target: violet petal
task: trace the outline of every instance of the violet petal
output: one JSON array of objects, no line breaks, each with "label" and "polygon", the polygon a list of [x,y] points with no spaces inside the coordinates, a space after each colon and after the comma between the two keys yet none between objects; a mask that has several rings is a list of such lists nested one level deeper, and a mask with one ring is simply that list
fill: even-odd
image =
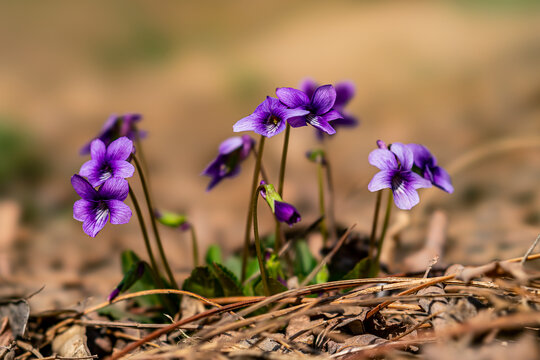
[{"label": "violet petal", "polygon": [[392,170],[397,169],[398,165],[397,161],[394,154],[390,151],[385,149],[375,149],[368,155],[368,160],[371,165],[375,166],[381,170]]},{"label": "violet petal", "polygon": [[103,199],[115,199],[123,201],[127,198],[129,191],[129,186],[127,180],[120,178],[111,178],[102,185],[98,191],[99,196]]},{"label": "violet petal", "polygon": [[[121,137],[111,143],[107,148],[107,160],[127,160],[131,154],[133,150],[133,142],[126,137]],[[96,161],[97,159],[92,158]]]},{"label": "violet petal", "polygon": [[113,199],[114,200],[109,200],[105,201],[109,209],[110,213],[110,220],[111,224],[124,224],[129,222],[132,215],[132,211],[131,211],[130,207],[123,202],[122,201]]},{"label": "violet petal", "polygon": [[452,184],[451,181],[450,176],[443,168],[439,167],[435,167],[433,170],[433,184],[436,186],[449,193],[453,193],[454,189]]},{"label": "violet petal", "polygon": [[86,200],[95,200],[99,197],[96,191],[88,181],[79,175],[73,175],[71,179],[72,186],[80,197]]},{"label": "violet petal", "polygon": [[382,170],[374,175],[374,176],[368,185],[368,191],[373,192],[381,190],[385,188],[391,188],[391,182],[394,172],[395,171],[389,170]]},{"label": "violet petal", "polygon": [[412,151],[405,145],[401,143],[392,143],[390,147],[391,152],[395,154],[400,162],[402,170],[410,170],[413,165],[414,159]]},{"label": "violet petal", "polygon": [[312,110],[315,114],[320,115],[324,114],[330,110],[333,106],[335,102],[336,97],[336,93],[335,88],[331,85],[323,85],[318,88],[313,95],[311,102],[311,106]]},{"label": "violet petal", "polygon": [[296,108],[308,106],[310,103],[310,99],[303,91],[296,89],[288,87],[284,87],[276,89],[276,94],[278,98],[282,103],[290,108]]}]

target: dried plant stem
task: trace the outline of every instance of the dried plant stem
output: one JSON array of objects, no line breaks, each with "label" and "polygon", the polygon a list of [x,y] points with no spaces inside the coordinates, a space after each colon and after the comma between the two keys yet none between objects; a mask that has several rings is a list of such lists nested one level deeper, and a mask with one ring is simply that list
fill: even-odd
[{"label": "dried plant stem", "polygon": [[257,302],[256,299],[252,301],[248,301],[232,304],[218,308],[211,309],[182,320],[175,322],[153,332],[140,340],[130,344],[120,351],[116,352],[107,359],[111,360],[116,360],[123,357],[133,350],[146,343],[172,331],[180,327],[185,324],[189,323],[214,315],[244,307]]},{"label": "dried plant stem", "polygon": [[523,266],[534,249],[540,241],[540,233],[527,251],[523,257],[520,262],[522,266]]},{"label": "dried plant stem", "polygon": [[223,307],[213,301],[194,293],[187,291],[183,290],[169,289],[154,289],[152,290],[147,290],[121,295],[116,298],[110,302],[105,302],[92,307],[88,308],[83,311],[83,316],[88,314],[99,310],[110,305],[133,298],[144,296],[153,295],[165,295],[169,294],[184,295],[192,297],[201,301],[209,305],[214,306],[218,308]]},{"label": "dried plant stem", "polygon": [[149,214],[156,243],[157,244],[161,259],[171,286],[176,289],[179,288],[177,284],[166,257],[158,230],[154,213],[154,209],[152,204],[150,195],[145,176],[144,175],[142,167],[136,156],[132,156],[137,169],[147,204]]},{"label": "dried plant stem", "polygon": [[151,263],[153,276],[157,286],[162,287],[164,286],[161,280],[161,275],[160,275],[150,242],[147,230],[138,201],[130,186],[129,193],[138,218],[146,249],[148,255]]},{"label": "dried plant stem", "polygon": [[257,157],[254,169],[253,177],[249,201],[248,206],[248,212],[245,231],[244,240],[244,244],[242,256],[242,261],[241,282],[245,282],[246,274],[247,262],[249,254],[250,237],[250,233],[252,224],[253,217],[252,208],[253,197],[257,198],[256,197],[256,191],[255,191],[258,186],[259,180],[259,175],[261,168],[262,156],[264,148],[265,137],[261,134],[259,142],[259,147],[257,153]]},{"label": "dried plant stem", "polygon": [[317,274],[323,266],[329,262],[342,245],[356,225],[356,223],[349,227],[332,249],[322,260],[308,275],[302,282],[299,286],[306,286]]},{"label": "dried plant stem", "polygon": [[258,200],[258,193],[265,188],[259,185],[253,195],[252,200],[253,227],[254,233],[255,244],[261,277],[263,285],[265,296],[270,296],[271,295],[269,287],[267,275],[264,263],[261,245],[258,228],[257,206]]},{"label": "dried plant stem", "polygon": [[[428,281],[399,293],[397,297],[411,294],[429,286],[449,280],[454,279],[457,274],[452,274],[450,275],[444,276],[431,279]],[[366,316],[366,320],[370,318],[382,309],[389,305],[396,300],[388,300],[378,305],[369,311]]]}]

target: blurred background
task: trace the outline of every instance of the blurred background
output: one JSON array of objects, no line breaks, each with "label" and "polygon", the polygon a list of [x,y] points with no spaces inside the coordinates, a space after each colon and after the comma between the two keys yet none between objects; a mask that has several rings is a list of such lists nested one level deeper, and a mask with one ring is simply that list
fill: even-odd
[{"label": "blurred background", "polygon": [[[474,264],[522,255],[538,234],[540,226],[540,21],[540,8],[536,1],[476,1],[224,1],[99,2],[21,1],[0,3],[0,256],[0,287],[25,294],[46,286],[32,305],[37,310],[72,305],[88,297],[100,300],[121,280],[119,254],[128,247],[144,254],[135,216],[127,226],[108,226],[95,238],[87,237],[72,216],[72,204],[77,198],[68,180],[90,158],[78,155],[81,147],[97,135],[108,115],[135,112],[144,115],[140,128],[149,132],[144,144],[156,206],[186,213],[197,228],[203,251],[209,244],[218,243],[230,252],[241,245],[253,159],[246,162],[238,179],[224,181],[209,193],[204,192],[209,179],[198,175],[216,154],[219,143],[233,134],[232,124],[251,113],[267,95],[273,96],[276,87],[297,85],[307,76],[322,84],[350,80],[356,85],[356,94],[347,109],[362,121],[355,129],[343,129],[324,143],[335,171],[337,219],[346,226],[356,222],[358,231],[369,232],[375,196],[367,191],[367,184],[377,170],[366,161],[378,138],[387,142],[422,143],[430,149],[442,166],[452,171],[455,192],[451,196],[435,188],[421,191],[421,203],[410,212],[410,226],[401,233],[401,245],[405,252],[421,248],[433,210],[441,210],[448,216],[448,232],[443,260],[448,263]],[[307,225],[317,218],[316,169],[304,156],[306,150],[319,146],[311,127],[292,131],[284,198],[298,206]],[[190,245],[187,234],[162,230],[174,269],[181,279],[191,270]],[[276,179],[283,134],[267,142],[264,163],[272,179]],[[263,230],[272,228],[271,218],[262,212]]]}]

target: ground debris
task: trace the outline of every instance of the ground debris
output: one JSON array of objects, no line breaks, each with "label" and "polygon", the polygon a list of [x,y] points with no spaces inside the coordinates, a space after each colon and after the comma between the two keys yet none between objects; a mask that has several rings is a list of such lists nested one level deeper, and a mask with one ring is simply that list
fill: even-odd
[{"label": "ground debris", "polygon": [[[396,277],[343,280],[294,289],[268,297],[238,297],[229,302],[217,298],[204,305],[198,300],[184,302],[183,314],[167,324],[140,323],[126,317],[120,320],[97,314],[98,310],[110,304],[106,303],[79,311],[59,311],[31,315],[24,341],[17,340],[5,316],[0,325],[0,351],[5,358],[16,357],[23,360],[36,354],[46,356],[90,356],[120,358],[127,348],[132,359],[167,358],[192,359],[283,359],[312,358],[362,359],[372,357],[434,359],[502,359],[514,353],[525,352],[519,359],[536,359],[538,349],[533,346],[538,341],[540,325],[540,286],[529,277],[525,282],[518,271],[492,271],[511,268],[520,263],[507,261],[476,268],[461,278],[463,267],[451,266],[442,277]],[[144,315],[144,308],[138,308],[137,316]]]}]

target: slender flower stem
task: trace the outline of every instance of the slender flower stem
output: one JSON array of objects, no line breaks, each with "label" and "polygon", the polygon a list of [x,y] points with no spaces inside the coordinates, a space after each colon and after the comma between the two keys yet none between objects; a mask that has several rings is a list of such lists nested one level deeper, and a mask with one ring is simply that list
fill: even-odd
[{"label": "slender flower stem", "polygon": [[376,276],[379,270],[379,263],[382,250],[383,241],[384,241],[388,227],[392,206],[393,195],[390,189],[388,192],[388,197],[386,210],[380,237],[377,246],[377,252],[375,260],[371,267],[371,276],[374,277]]},{"label": "slender flower stem", "polygon": [[382,191],[378,191],[377,194],[374,213],[371,233],[368,254],[368,258],[372,261],[375,255],[374,253],[376,245],[376,235],[378,223],[378,219],[380,210],[380,206],[382,197]]},{"label": "slender flower stem", "polygon": [[258,194],[264,187],[260,186],[256,188],[256,189],[252,197],[252,203],[253,225],[255,244],[257,255],[260,271],[262,281],[264,290],[265,296],[271,296],[270,290],[269,288],[267,275],[263,260],[263,257],[259,235],[258,228],[257,206]]},{"label": "slender flower stem", "polygon": [[323,238],[323,247],[327,246],[328,235],[327,226],[325,205],[324,192],[324,167],[322,160],[317,162],[317,166],[319,198],[319,207],[320,215],[322,219],[320,223],[320,228],[321,234]]},{"label": "slender flower stem", "polygon": [[195,267],[198,267],[199,265],[199,258],[198,243],[196,233],[194,228],[192,224],[190,228],[190,229],[192,241],[193,261]]},{"label": "slender flower stem", "polygon": [[290,134],[290,130],[291,126],[287,123],[286,129],[285,131],[283,147],[281,160],[279,177],[278,190],[279,195],[283,197],[284,177],[285,175],[286,163]]},{"label": "slender flower stem", "polygon": [[162,262],[164,266],[170,283],[173,288],[178,288],[177,284],[165,255],[163,247],[158,230],[154,213],[153,207],[150,196],[146,180],[140,163],[137,158],[137,156],[132,156],[139,175],[143,189],[148,209],[154,235],[158,248]]},{"label": "slender flower stem", "polygon": [[334,186],[331,168],[330,163],[328,159],[326,159],[326,166],[325,164],[326,172],[326,176],[328,195],[328,215],[325,217],[328,221],[329,232],[333,243],[338,240],[337,237],[337,232],[335,216],[335,203],[334,190]]},{"label": "slender flower stem", "polygon": [[[145,244],[147,252],[151,262],[151,275],[157,288],[165,288],[160,274],[157,265],[151,246],[149,239],[148,234],[142,213],[137,199],[130,186],[129,193],[139,221]],[[174,306],[168,297],[161,295],[160,298],[162,301],[169,314],[174,314],[176,311]]]},{"label": "slender flower stem", "polygon": [[[291,126],[287,123],[285,131],[282,153],[280,168],[278,187],[278,194],[283,198],[284,179],[285,175],[286,163],[287,157]],[[281,230],[281,224],[276,218],[275,223],[275,234],[274,249],[277,254],[282,245]]]},{"label": "slender flower stem", "polygon": [[[159,273],[157,265],[149,239],[147,230],[138,201],[130,186],[129,190],[129,194],[131,198],[134,207],[137,215],[143,236],[146,249],[148,255],[154,272],[158,273],[158,279],[159,277]],[[160,287],[164,286],[161,283]]]},{"label": "slender flower stem", "polygon": [[257,153],[257,157],[254,169],[252,184],[249,201],[248,208],[248,212],[245,231],[244,241],[244,245],[242,257],[242,262],[241,281],[244,282],[246,278],[247,260],[248,260],[250,240],[250,234],[252,223],[253,215],[252,210],[252,206],[253,198],[256,197],[256,189],[258,185],[259,181],[259,175],[261,167],[262,156],[264,148],[265,137],[261,135],[259,142],[259,147]]}]

